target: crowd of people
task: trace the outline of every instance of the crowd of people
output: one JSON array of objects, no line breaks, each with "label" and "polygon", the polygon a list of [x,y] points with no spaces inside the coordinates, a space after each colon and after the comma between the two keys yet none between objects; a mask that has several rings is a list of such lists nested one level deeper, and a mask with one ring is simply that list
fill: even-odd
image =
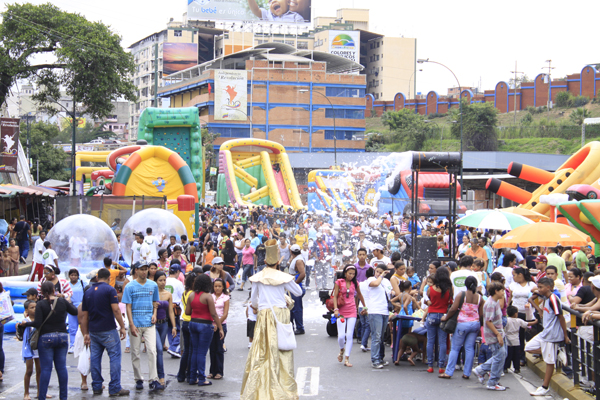
[{"label": "crowd of people", "polygon": [[[88,390],[87,375],[91,373],[93,393],[100,394],[106,389],[101,371],[102,354],[106,349],[110,362],[109,396],[127,396],[130,391],[121,387],[121,339],[126,341],[124,352],[130,354],[136,390],[165,390],[164,352],[179,359],[177,382],[207,387],[224,377],[227,327],[232,291],[250,292],[244,308],[250,349],[242,386],[242,399],[297,398],[291,352],[277,349],[267,337],[276,337],[279,324],[291,324],[294,335],[304,335],[303,298],[308,290],[330,291],[332,322],[337,328],[339,350],[336,361],[352,368],[350,358],[355,337],[362,352],[370,352],[371,367],[379,370],[391,364],[385,357],[386,346],[394,345],[398,350],[392,363],[423,361],[431,374],[437,365],[439,378],[449,379],[460,369],[465,380],[473,374],[491,390],[505,390],[499,379],[511,366],[516,374],[525,363],[524,352],[541,355],[549,368],[554,366],[561,343],[569,341],[561,303],[586,313],[577,323],[581,335],[591,341],[592,331],[585,325],[588,319],[600,319],[600,304],[594,302],[600,294],[600,277],[594,277],[595,260],[589,249],[551,248],[507,249],[495,250],[491,246],[501,233],[458,227],[453,244],[447,221],[422,218],[413,223],[407,215],[320,214],[263,207],[251,209],[212,206],[201,208],[199,235],[194,238],[152,235],[160,227],[149,227],[143,232],[135,232],[131,260],[104,260],[104,267],[87,274],[85,284],[76,267],[61,275],[59,260],[41,229],[35,242],[31,280],[38,280],[37,287],[27,290],[26,319],[19,327],[26,369],[24,398],[28,400],[30,379],[35,365],[39,398],[45,398],[53,365],[59,379],[60,399],[67,399],[67,353],[89,360],[89,369],[81,371],[81,390]],[[413,229],[420,236],[437,237],[439,259],[431,260],[427,271],[415,271],[408,250]],[[147,353],[148,377],[143,376],[140,366],[140,352]],[[548,393],[548,375],[536,394]],[[37,346],[32,346],[30,340],[38,330]],[[541,333],[532,338],[530,326]],[[393,336],[397,327],[401,335]]]}]

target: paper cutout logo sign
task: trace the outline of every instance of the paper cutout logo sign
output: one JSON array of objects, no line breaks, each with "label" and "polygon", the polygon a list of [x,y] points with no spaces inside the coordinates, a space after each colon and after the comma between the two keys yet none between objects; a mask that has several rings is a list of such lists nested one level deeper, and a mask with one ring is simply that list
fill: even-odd
[{"label": "paper cutout logo sign", "polygon": [[19,138],[19,119],[11,118],[0,118],[0,171],[4,172],[17,173],[18,144]]},{"label": "paper cutout logo sign", "polygon": [[215,72],[215,88],[214,111],[214,120],[226,120],[247,121],[247,71],[243,70],[219,70]]},{"label": "paper cutout logo sign", "polygon": [[358,63],[359,61],[359,56],[360,34],[356,31],[335,31],[331,30],[329,37],[329,52],[332,54],[337,55]]}]

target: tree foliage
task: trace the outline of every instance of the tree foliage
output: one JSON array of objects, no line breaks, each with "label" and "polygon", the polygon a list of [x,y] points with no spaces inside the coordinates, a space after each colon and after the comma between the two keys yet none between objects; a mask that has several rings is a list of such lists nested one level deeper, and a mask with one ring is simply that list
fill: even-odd
[{"label": "tree foliage", "polygon": [[[62,150],[54,147],[50,142],[59,135],[59,129],[55,125],[42,122],[30,124],[30,138],[31,148],[30,157],[32,160],[32,166],[31,173],[35,178],[37,175],[37,162],[39,159],[39,178],[41,182],[52,179],[68,181],[70,176],[68,159],[69,155]],[[20,138],[21,144],[26,152],[27,134],[27,124],[23,122],[20,128]]]},{"label": "tree foliage", "polygon": [[408,109],[403,109],[398,111],[389,111],[384,113],[382,117],[383,124],[389,128],[396,143],[402,143],[404,149],[418,151],[422,149],[426,140],[430,135],[434,124],[425,123],[425,117]]},{"label": "tree foliage", "polygon": [[590,110],[583,108],[576,108],[569,116],[570,121],[577,125],[581,126],[586,118],[590,118],[591,114]]},{"label": "tree foliage", "polygon": [[[474,103],[470,104],[463,100],[462,105],[463,147],[465,151],[496,151],[498,146],[496,128],[498,121],[497,116],[498,112],[492,103]],[[460,113],[458,107],[451,111],[453,115],[452,119],[456,121],[451,128],[452,135],[459,140],[461,135]]]},{"label": "tree foliage", "polygon": [[[104,124],[97,126],[88,122],[85,127],[76,129],[76,143],[86,143],[99,138],[108,139],[117,135],[111,131],[103,131]],[[53,144],[62,143],[71,143],[72,139],[72,123],[64,124],[64,129],[55,137],[51,140]]]},{"label": "tree foliage", "polygon": [[136,97],[136,88],[129,78],[133,74],[135,67],[133,56],[121,47],[121,37],[111,31],[109,27],[99,22],[90,22],[80,15],[62,11],[50,3],[35,5],[27,3],[7,5],[0,26],[0,104],[3,104],[9,93],[9,88],[19,79],[26,79],[35,84],[40,91],[32,98],[40,103],[43,108],[54,109],[55,105],[49,98],[59,99],[61,88],[78,103],[82,103],[87,113],[95,117],[104,117],[112,114],[113,106],[110,101],[122,98],[135,102]]}]

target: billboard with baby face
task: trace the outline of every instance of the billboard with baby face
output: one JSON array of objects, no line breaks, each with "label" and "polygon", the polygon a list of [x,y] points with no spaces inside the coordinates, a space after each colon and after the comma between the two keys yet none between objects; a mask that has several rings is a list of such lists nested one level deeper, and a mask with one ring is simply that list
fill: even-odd
[{"label": "billboard with baby face", "polygon": [[187,0],[188,4],[188,19],[193,20],[201,20],[220,21],[224,20],[245,21],[258,21],[262,22],[302,24],[311,22],[311,0]]}]

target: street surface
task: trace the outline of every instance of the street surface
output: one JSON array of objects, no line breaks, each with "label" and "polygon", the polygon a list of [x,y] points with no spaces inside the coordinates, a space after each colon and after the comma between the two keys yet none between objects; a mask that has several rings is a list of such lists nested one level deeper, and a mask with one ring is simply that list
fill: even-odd
[{"label": "street surface", "polygon": [[[370,354],[361,352],[360,345],[354,344],[351,357],[352,369],[337,362],[338,347],[336,338],[329,337],[325,331],[326,320],[322,318],[325,308],[318,299],[318,292],[314,289],[308,291],[304,299],[304,314],[306,335],[297,336],[298,348],[294,354],[297,380],[302,399],[327,399],[364,400],[365,396],[374,395],[384,398],[400,398],[407,400],[435,399],[443,396],[445,400],[464,400],[488,398],[501,399],[529,399],[529,393],[541,384],[541,380],[526,368],[522,369],[523,379],[509,372],[500,382],[510,388],[505,392],[489,392],[472,376],[470,380],[461,379],[462,372],[457,370],[452,380],[440,380],[436,374],[427,374],[425,365],[418,361],[416,367],[411,367],[406,361],[395,367],[391,361],[391,349],[386,347],[386,358],[391,365],[380,370],[371,369]],[[130,399],[151,399],[165,397],[176,399],[239,399],[243,372],[248,352],[246,333],[246,319],[242,303],[247,300],[249,291],[244,292],[234,291],[228,319],[228,334],[226,338],[225,373],[223,380],[213,380],[213,386],[202,388],[177,382],[176,375],[180,362],[164,352],[167,374],[165,391],[154,394],[149,394],[147,382],[143,391],[135,392],[130,354],[122,354],[122,384],[124,388],[131,390]],[[20,354],[21,344],[13,335],[5,335],[3,344],[6,357],[4,380],[0,385],[0,399],[22,399],[24,366]],[[91,375],[88,379],[89,392],[82,392],[79,387],[81,382],[76,366],[78,361],[69,354],[67,360],[69,375],[69,399],[96,399],[109,396],[107,388],[102,396],[94,396],[91,389]],[[53,373],[48,393],[58,399],[58,381]],[[109,361],[105,353],[103,360],[103,375],[107,387],[109,378]],[[32,377],[31,396],[35,395],[35,378]],[[142,370],[147,366],[145,359],[146,355],[142,353]],[[544,397],[559,400],[558,395]],[[122,349],[126,348],[123,340]]]}]

